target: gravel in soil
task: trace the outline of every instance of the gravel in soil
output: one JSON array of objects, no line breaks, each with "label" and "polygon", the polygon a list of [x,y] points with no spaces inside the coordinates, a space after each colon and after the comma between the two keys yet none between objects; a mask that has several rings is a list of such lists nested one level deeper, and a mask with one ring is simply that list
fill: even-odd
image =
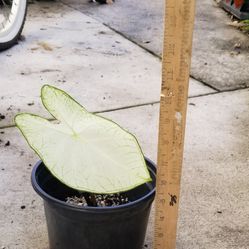
[{"label": "gravel in soil", "polygon": [[67,197],[65,202],[73,205],[85,207],[89,206],[96,207],[112,207],[121,205],[129,203],[129,201],[128,197],[124,194],[119,194],[121,193],[115,194],[95,194],[83,193],[78,196]]}]

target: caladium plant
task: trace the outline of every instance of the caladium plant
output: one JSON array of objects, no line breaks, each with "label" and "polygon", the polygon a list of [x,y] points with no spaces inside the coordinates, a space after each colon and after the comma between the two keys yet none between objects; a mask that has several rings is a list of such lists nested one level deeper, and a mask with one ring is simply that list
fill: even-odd
[{"label": "caladium plant", "polygon": [[141,149],[135,137],[115,123],[107,119],[89,112],[65,92],[55,87],[48,85],[44,85],[41,90],[41,99],[44,106],[58,122],[51,122],[34,114],[22,113],[15,116],[15,123],[26,139],[31,148],[37,153],[51,173],[59,180],[68,186],[77,190],[86,192],[107,194],[116,193],[127,191],[151,180]]}]

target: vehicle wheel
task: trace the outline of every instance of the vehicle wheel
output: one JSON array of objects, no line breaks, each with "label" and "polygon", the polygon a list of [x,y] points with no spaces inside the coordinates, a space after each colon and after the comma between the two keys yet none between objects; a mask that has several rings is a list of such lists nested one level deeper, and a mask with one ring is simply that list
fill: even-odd
[{"label": "vehicle wheel", "polygon": [[0,0],[0,51],[9,48],[15,44],[17,43],[18,38],[19,38],[23,28],[25,20],[27,9],[27,0]]}]

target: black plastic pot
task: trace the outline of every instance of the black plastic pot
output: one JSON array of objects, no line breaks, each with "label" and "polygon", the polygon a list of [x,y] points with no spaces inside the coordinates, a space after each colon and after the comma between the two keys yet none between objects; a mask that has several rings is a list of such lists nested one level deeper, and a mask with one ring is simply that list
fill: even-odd
[{"label": "black plastic pot", "polygon": [[40,160],[33,169],[31,178],[33,187],[38,194],[43,197],[48,230],[50,249],[142,249],[143,247],[146,230],[151,206],[155,195],[156,168],[154,163],[147,159],[146,162],[153,180],[152,182],[144,184],[128,192],[127,192],[130,202],[116,207],[80,207],[74,206],[65,202],[66,197],[75,195],[78,192],[66,186],[60,182],[53,176],[50,173]]}]

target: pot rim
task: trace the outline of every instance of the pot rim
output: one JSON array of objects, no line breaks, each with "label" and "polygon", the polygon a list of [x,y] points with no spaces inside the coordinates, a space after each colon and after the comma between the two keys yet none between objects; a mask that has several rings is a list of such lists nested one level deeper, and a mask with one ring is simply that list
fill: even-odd
[{"label": "pot rim", "polygon": [[[86,206],[88,207],[77,206],[67,203],[52,196],[43,190],[40,186],[37,181],[36,173],[39,167],[43,164],[42,160],[39,160],[35,165],[32,170],[31,177],[31,182],[34,189],[44,200],[49,201],[56,205],[58,205],[65,208],[70,209],[77,211],[88,212],[107,212],[118,211],[116,210],[126,209],[134,207],[138,205],[144,201],[151,199],[153,200],[155,195],[156,187],[155,185],[147,194],[136,200],[128,203],[117,206],[105,207],[92,207]],[[156,165],[151,160],[146,157],[145,156],[145,160],[150,172],[155,175],[155,179],[156,177]]]}]

